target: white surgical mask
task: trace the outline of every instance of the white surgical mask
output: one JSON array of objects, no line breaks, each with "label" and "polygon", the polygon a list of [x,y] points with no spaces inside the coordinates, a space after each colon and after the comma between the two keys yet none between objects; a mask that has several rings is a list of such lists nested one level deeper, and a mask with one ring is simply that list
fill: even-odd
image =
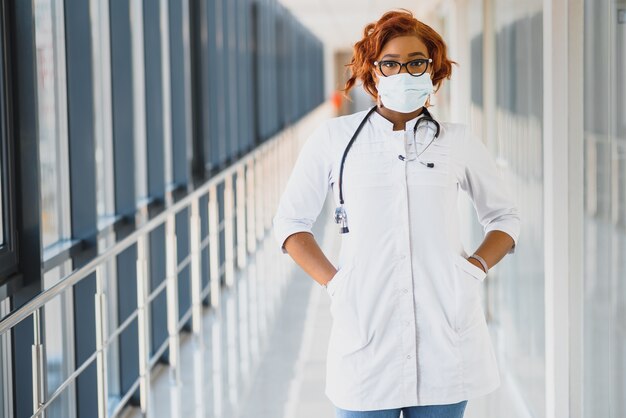
[{"label": "white surgical mask", "polygon": [[429,73],[425,73],[417,77],[407,73],[399,73],[399,74],[388,76],[382,76],[378,78],[377,88],[380,99],[385,107],[398,112],[405,113],[409,113],[415,111],[424,105],[428,97],[434,90],[431,78]]}]

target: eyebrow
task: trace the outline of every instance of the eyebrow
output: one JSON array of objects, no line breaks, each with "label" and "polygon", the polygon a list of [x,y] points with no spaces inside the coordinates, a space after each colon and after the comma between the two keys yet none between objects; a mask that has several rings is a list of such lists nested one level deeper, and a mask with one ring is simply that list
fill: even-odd
[{"label": "eyebrow", "polygon": [[[420,52],[413,52],[406,55],[409,57],[419,55],[426,57],[426,56],[424,53]],[[401,56],[397,54],[387,54],[380,59],[382,60],[387,57],[397,58]]]}]

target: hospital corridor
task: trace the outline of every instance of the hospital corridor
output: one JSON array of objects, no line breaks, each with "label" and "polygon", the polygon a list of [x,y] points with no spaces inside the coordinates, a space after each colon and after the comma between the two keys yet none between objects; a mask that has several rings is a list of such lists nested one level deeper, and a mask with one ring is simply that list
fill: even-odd
[{"label": "hospital corridor", "polygon": [[626,418],[626,0],[19,0],[0,1],[0,418]]}]

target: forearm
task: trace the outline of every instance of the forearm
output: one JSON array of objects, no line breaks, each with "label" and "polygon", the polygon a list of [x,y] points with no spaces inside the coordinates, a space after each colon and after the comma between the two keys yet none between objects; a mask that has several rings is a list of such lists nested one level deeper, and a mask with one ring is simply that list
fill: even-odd
[{"label": "forearm", "polygon": [[[490,268],[498,263],[508,252],[512,247],[514,243],[513,239],[505,232],[498,230],[493,230],[487,233],[483,241],[474,253],[483,258],[487,264],[488,268]],[[468,258],[468,261],[483,269],[481,263],[477,260],[473,258]]]},{"label": "forearm", "polygon": [[310,276],[321,285],[325,284],[333,277],[337,270],[324,254],[311,233],[305,232],[298,232],[289,236],[284,243],[284,248],[296,263]]}]

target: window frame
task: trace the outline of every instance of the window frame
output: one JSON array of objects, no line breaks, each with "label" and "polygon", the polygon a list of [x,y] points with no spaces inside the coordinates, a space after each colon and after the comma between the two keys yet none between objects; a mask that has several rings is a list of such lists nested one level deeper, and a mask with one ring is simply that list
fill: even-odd
[{"label": "window frame", "polygon": [[0,287],[11,280],[11,276],[18,271],[17,227],[15,204],[15,177],[13,153],[11,116],[10,112],[9,75],[10,58],[8,53],[7,34],[6,6],[3,2],[0,8],[0,137],[0,152],[1,164],[0,183],[1,203],[2,240],[0,244]]}]

